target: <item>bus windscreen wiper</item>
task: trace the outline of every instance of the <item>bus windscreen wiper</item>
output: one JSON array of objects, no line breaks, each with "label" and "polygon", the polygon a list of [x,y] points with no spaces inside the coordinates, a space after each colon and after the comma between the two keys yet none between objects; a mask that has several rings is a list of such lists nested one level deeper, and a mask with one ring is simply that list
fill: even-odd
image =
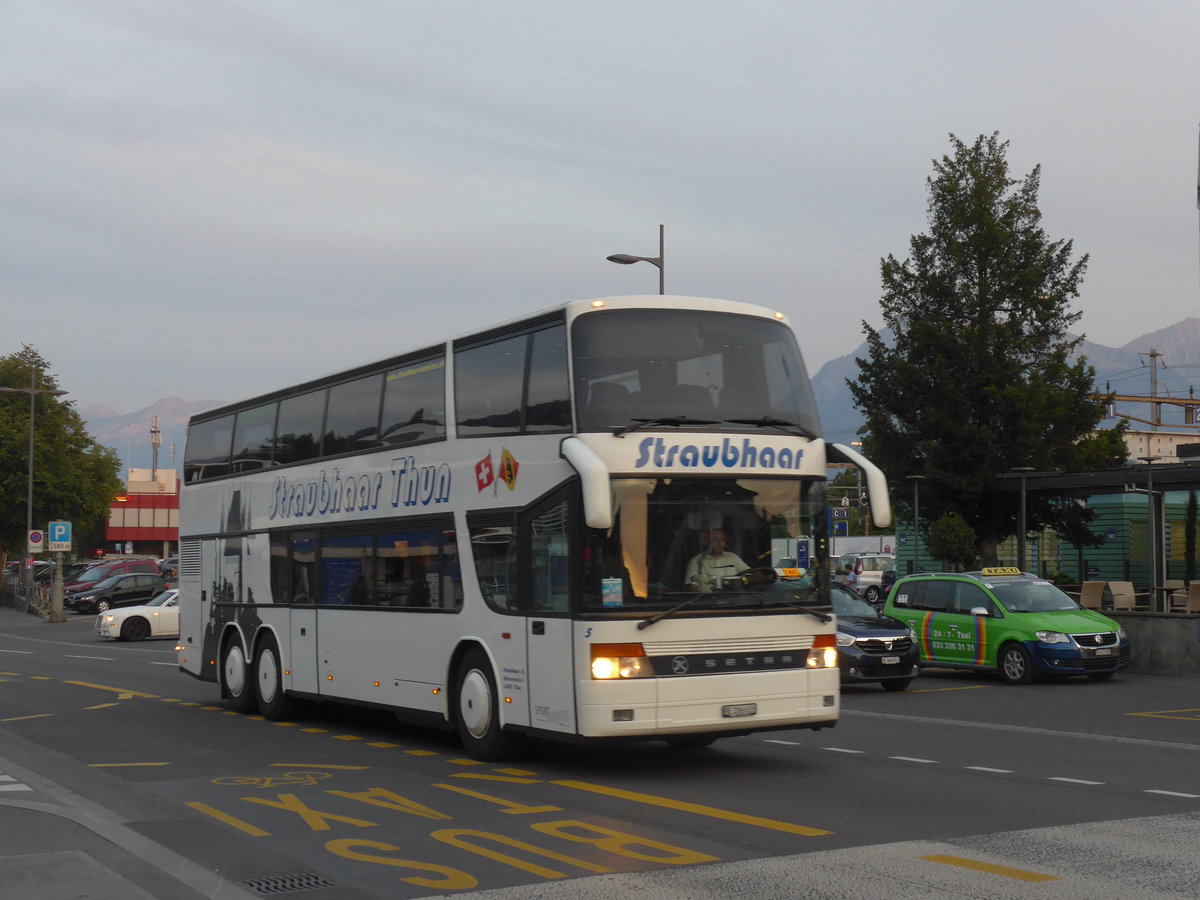
[{"label": "bus windscreen wiper", "polygon": [[750,425],[760,427],[772,427],[787,432],[797,432],[803,436],[811,438],[819,437],[804,426],[788,420],[765,416],[759,418],[749,419],[729,419],[723,420],[733,424]]},{"label": "bus windscreen wiper", "polygon": [[644,629],[654,624],[658,621],[681,610],[702,598],[711,596],[712,592],[708,591],[694,593],[681,603],[667,609],[654,614],[644,620],[640,621],[637,626],[638,630]]},{"label": "bus windscreen wiper", "polygon": [[651,427],[661,426],[680,427],[688,425],[715,425],[717,420],[693,418],[686,416],[675,416],[673,417],[647,418],[637,418],[632,420],[634,424],[613,428],[613,436],[620,437],[627,433]]}]

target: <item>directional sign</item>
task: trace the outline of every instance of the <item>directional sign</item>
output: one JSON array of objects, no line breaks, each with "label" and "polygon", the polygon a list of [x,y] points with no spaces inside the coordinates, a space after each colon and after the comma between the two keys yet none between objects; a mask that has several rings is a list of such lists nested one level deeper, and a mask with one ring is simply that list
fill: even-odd
[{"label": "directional sign", "polygon": [[32,553],[39,553],[45,551],[45,534],[39,530],[28,532],[28,537],[27,552]]},{"label": "directional sign", "polygon": [[67,521],[53,521],[49,523],[48,536],[48,550],[53,551],[69,552],[71,548],[72,534],[72,523]]}]

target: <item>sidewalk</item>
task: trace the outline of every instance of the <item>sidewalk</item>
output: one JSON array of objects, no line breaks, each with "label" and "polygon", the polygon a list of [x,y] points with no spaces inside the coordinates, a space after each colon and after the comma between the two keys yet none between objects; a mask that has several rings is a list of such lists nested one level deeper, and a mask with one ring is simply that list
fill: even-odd
[{"label": "sidewalk", "polygon": [[[202,897],[242,900],[258,896],[162,846],[124,824],[117,816],[95,807],[81,797],[0,755],[0,898],[19,900],[198,900]],[[57,626],[21,609],[0,605],[0,633],[29,638],[53,639]]]}]

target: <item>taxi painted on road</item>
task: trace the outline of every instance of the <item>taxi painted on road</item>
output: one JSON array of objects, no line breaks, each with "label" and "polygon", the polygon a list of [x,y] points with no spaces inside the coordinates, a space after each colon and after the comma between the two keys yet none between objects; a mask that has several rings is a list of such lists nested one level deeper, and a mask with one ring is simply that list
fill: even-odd
[{"label": "taxi painted on road", "polygon": [[963,573],[924,573],[899,579],[887,597],[884,613],[909,625],[917,634],[921,666],[997,671],[1007,683],[1022,684],[1042,676],[1085,675],[1095,680],[1105,680],[1130,663],[1130,642],[1120,625],[1102,614],[1084,608],[1048,580],[1010,567]]}]

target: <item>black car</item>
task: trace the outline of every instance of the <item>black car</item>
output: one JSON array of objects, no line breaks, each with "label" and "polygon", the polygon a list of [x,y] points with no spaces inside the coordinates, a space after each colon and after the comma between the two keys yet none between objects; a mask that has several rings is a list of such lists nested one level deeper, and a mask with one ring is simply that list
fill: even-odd
[{"label": "black car", "polygon": [[835,582],[831,587],[832,608],[837,618],[837,639],[842,683],[878,682],[887,691],[904,691],[918,673],[918,651],[915,634],[907,625],[897,619],[884,615],[852,590]]},{"label": "black car", "polygon": [[168,585],[165,579],[155,574],[138,573],[113,575],[94,584],[66,594],[63,601],[65,608],[81,614],[91,612],[104,612],[113,607],[141,604],[167,589]]}]

